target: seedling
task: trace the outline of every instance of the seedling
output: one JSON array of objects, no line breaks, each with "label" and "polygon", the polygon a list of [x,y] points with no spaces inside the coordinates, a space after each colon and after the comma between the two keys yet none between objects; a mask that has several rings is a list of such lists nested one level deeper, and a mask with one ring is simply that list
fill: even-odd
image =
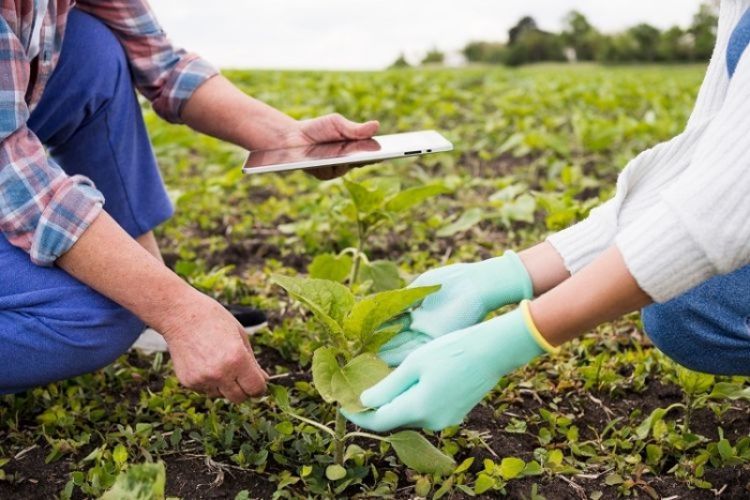
[{"label": "seedling", "polygon": [[377,179],[364,183],[358,183],[344,178],[344,185],[350,196],[342,210],[345,217],[356,229],[357,240],[356,246],[343,250],[339,255],[323,254],[316,257],[310,266],[309,271],[312,278],[328,279],[341,283],[348,282],[351,288],[361,292],[376,292],[398,288],[402,285],[397,266],[393,263],[385,260],[370,261],[365,252],[368,240],[377,229],[394,225],[400,216],[431,198],[449,191],[442,183],[430,184],[402,190],[399,182],[391,179]]},{"label": "seedling", "polygon": [[328,345],[314,351],[312,369],[314,386],[325,402],[336,405],[335,429],[297,415],[290,407],[288,395],[283,387],[274,387],[273,392],[280,408],[294,417],[329,433],[334,439],[334,463],[325,471],[331,481],[345,477],[344,454],[346,442],[355,437],[363,437],[388,442],[402,461],[414,470],[424,473],[449,474],[454,466],[453,460],[441,452],[416,431],[403,431],[384,437],[362,432],[346,432],[346,422],[339,410],[343,408],[352,412],[366,411],[358,399],[361,393],[388,375],[390,368],[375,355],[379,348],[399,331],[401,324],[382,326],[440,287],[421,287],[387,291],[373,294],[358,300],[346,286],[330,280],[296,278],[274,275],[273,281],[283,287],[290,295],[308,308],[322,325],[328,336]]},{"label": "seedling", "polygon": [[[366,239],[373,229],[395,219],[396,215],[445,190],[441,185],[424,186],[400,191],[400,185],[388,182],[373,183],[369,187],[345,179],[344,183],[352,199],[348,214],[357,227],[358,240],[356,248],[348,249],[338,256],[330,255],[318,256],[310,267],[311,279],[273,275],[273,281],[309,310],[323,327],[328,343],[314,352],[312,366],[313,381],[316,389],[325,402],[337,406],[334,429],[297,415],[290,406],[288,395],[283,387],[273,388],[277,403],[285,412],[330,434],[334,442],[333,464],[325,472],[330,481],[345,478],[344,458],[346,442],[357,436],[388,442],[405,465],[421,473],[449,474],[455,466],[454,462],[415,431],[403,431],[385,437],[363,432],[346,432],[346,422],[339,409],[355,412],[368,411],[360,403],[360,394],[388,375],[391,370],[376,354],[380,347],[401,330],[403,313],[430,294],[438,290],[440,286],[393,289],[400,282],[396,266],[387,262],[369,263],[364,252]],[[352,290],[373,290],[379,291],[358,299]],[[367,276],[366,281],[360,281],[360,273]]]}]

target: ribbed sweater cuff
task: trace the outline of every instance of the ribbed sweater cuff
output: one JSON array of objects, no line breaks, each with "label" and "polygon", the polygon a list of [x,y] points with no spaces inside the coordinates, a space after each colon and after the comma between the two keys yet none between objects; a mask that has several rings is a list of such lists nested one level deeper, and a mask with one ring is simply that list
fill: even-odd
[{"label": "ribbed sweater cuff", "polygon": [[704,252],[678,217],[665,202],[661,201],[618,234],[615,241],[629,270],[641,288],[656,302],[663,303],[691,289],[716,274],[714,267]]},{"label": "ribbed sweater cuff", "polygon": [[566,229],[549,236],[547,240],[562,257],[567,270],[572,274],[576,273],[592,261],[605,249],[610,245],[616,232],[615,223],[609,224],[603,214],[595,212],[586,219]]}]

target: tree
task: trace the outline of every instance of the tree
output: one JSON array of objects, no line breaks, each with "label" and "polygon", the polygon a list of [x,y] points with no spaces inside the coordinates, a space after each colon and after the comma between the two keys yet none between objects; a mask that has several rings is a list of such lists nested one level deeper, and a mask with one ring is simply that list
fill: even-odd
[{"label": "tree", "polygon": [[717,8],[714,3],[704,3],[694,17],[689,32],[693,37],[693,56],[695,60],[704,61],[708,61],[711,57],[716,40],[716,35],[718,20]]},{"label": "tree", "polygon": [[423,65],[428,65],[432,64],[439,65],[443,63],[445,58],[444,54],[436,48],[433,48],[426,54],[421,63]]},{"label": "tree", "polygon": [[577,60],[584,61],[591,61],[595,59],[597,45],[601,43],[601,36],[597,30],[591,25],[586,17],[581,13],[577,11],[572,11],[565,17],[564,24],[564,28],[561,37],[566,46],[575,50]]},{"label": "tree", "polygon": [[693,60],[693,40],[692,36],[680,27],[675,26],[662,33],[657,50],[657,56],[658,60],[666,62],[688,62]]},{"label": "tree", "polygon": [[399,57],[391,66],[391,68],[405,68],[412,67],[406,59],[405,56],[402,52]]},{"label": "tree", "polygon": [[462,50],[463,54],[467,61],[474,63],[505,64],[507,57],[507,48],[503,43],[481,42],[471,42]]},{"label": "tree", "polygon": [[657,60],[657,50],[661,37],[661,33],[657,28],[645,23],[641,23],[629,29],[627,32],[637,44],[637,50],[633,60],[640,61],[653,62]]},{"label": "tree", "polygon": [[521,37],[526,33],[531,32],[538,31],[538,26],[535,20],[529,16],[525,16],[513,27],[509,30],[508,37],[508,45],[512,46],[516,44]]}]

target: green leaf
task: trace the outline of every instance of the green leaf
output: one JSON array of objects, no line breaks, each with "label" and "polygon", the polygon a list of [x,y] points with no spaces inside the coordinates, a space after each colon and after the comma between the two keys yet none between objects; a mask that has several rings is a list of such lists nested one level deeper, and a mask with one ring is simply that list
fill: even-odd
[{"label": "green leaf", "polygon": [[278,385],[269,385],[268,389],[272,396],[276,404],[282,411],[289,412],[291,411],[291,406],[288,391],[285,387]]},{"label": "green leaf", "polygon": [[420,434],[414,431],[402,431],[387,437],[386,440],[392,445],[395,452],[401,461],[410,468],[420,473],[427,474],[431,474],[448,475],[453,472],[456,465],[454,461],[435,447],[425,438]]},{"label": "green leaf", "polygon": [[687,394],[693,395],[702,394],[708,391],[714,383],[715,378],[711,375],[693,371],[681,366],[677,366],[678,381]]},{"label": "green leaf", "polygon": [[326,469],[326,476],[329,480],[334,481],[340,480],[346,477],[347,473],[346,469],[340,465],[336,464],[331,464]]},{"label": "green leaf", "polygon": [[388,199],[385,205],[385,209],[392,212],[402,212],[422,203],[431,197],[450,192],[448,188],[441,184],[430,184],[432,185],[417,186],[403,191]]},{"label": "green leaf", "polygon": [[375,292],[397,289],[403,287],[403,282],[400,276],[398,267],[394,262],[380,260],[367,263],[363,263],[360,268],[358,281],[362,283],[369,281],[371,284],[370,291]]},{"label": "green leaf", "polygon": [[485,473],[480,473],[477,477],[474,487],[474,493],[481,495],[495,486],[495,479],[489,475]]},{"label": "green leaf", "polygon": [[675,403],[666,408],[656,408],[636,429],[636,436],[642,440],[647,438],[652,428],[654,428],[658,422],[661,422],[668,412],[683,405]]},{"label": "green leaf", "polygon": [[521,222],[533,223],[537,203],[535,198],[528,193],[523,194],[513,201],[504,203],[500,210],[500,214],[504,221],[508,222],[512,222],[516,221]]},{"label": "green leaf", "polygon": [[369,189],[363,185],[344,178],[344,184],[347,190],[348,190],[357,209],[360,214],[367,214],[376,210],[384,203],[385,192],[376,188],[372,190]]},{"label": "green leaf", "polygon": [[714,386],[710,394],[710,398],[715,399],[723,399],[738,400],[736,399],[750,400],[750,387],[745,387],[741,384],[729,382],[717,382]]},{"label": "green leaf", "polygon": [[128,453],[126,448],[123,444],[118,444],[115,448],[112,453],[112,457],[118,467],[120,468],[127,462],[128,458]]},{"label": "green leaf", "polygon": [[367,351],[374,352],[389,339],[384,336],[378,336],[377,342],[373,342],[373,334],[378,328],[389,320],[399,315],[412,305],[440,289],[440,285],[428,287],[418,287],[382,292],[366,297],[355,304],[350,313],[345,319],[343,324],[346,335],[350,338],[359,339]]},{"label": "green leaf", "polygon": [[347,254],[337,256],[330,254],[321,254],[314,258],[308,269],[310,277],[316,279],[324,279],[334,281],[341,283],[345,281],[350,275],[353,264],[353,260],[351,256]]},{"label": "green leaf", "polygon": [[459,218],[450,224],[440,229],[436,233],[438,237],[449,237],[469,229],[480,222],[483,218],[483,213],[481,209],[477,208],[472,208],[463,213]]},{"label": "green leaf", "polygon": [[499,473],[503,479],[507,481],[519,477],[523,472],[526,464],[523,460],[513,457],[503,458],[498,468]]},{"label": "green leaf", "polygon": [[346,366],[333,373],[331,380],[331,395],[346,410],[352,412],[361,412],[367,410],[360,402],[360,396],[363,391],[371,387],[387,376],[391,370],[379,357],[371,353],[365,353],[349,361]]},{"label": "green leaf", "polygon": [[340,371],[341,369],[336,357],[337,351],[335,348],[321,347],[316,350],[313,355],[312,366],[313,383],[318,392],[327,403],[332,403],[336,401],[332,387],[332,381],[334,374]]},{"label": "green leaf", "polygon": [[146,463],[131,466],[128,470],[119,474],[112,488],[101,496],[101,500],[161,500],[165,498],[165,485],[166,481],[165,468],[163,462],[157,463]]},{"label": "green leaf", "polygon": [[343,330],[341,325],[345,317],[353,307],[355,299],[349,289],[339,283],[328,280],[300,278],[289,277],[276,274],[271,277],[272,281],[283,288],[294,298],[304,304],[329,331],[336,334],[342,334]]}]

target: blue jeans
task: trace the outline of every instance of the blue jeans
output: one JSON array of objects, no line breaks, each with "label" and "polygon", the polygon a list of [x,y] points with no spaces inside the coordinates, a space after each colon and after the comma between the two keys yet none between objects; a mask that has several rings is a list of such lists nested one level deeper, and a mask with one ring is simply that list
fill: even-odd
[{"label": "blue jeans", "polygon": [[[31,115],[28,124],[48,149],[50,155],[70,174],[83,174],[92,179],[105,197],[105,209],[133,238],[146,233],[172,215],[172,208],[159,173],[136,96],[124,51],[112,33],[97,19],[74,9],[70,14],[59,63],[48,84],[40,102]],[[57,268],[44,268],[33,265],[26,253],[10,245],[4,237],[0,240],[0,393],[11,393],[96,370],[110,363],[130,347],[144,327],[140,320],[124,309]]]},{"label": "blue jeans", "polygon": [[642,313],[644,328],[654,344],[667,355],[685,367],[698,371],[720,375],[750,375],[750,265],[728,275],[715,277],[685,294],[666,303],[645,308]]}]

